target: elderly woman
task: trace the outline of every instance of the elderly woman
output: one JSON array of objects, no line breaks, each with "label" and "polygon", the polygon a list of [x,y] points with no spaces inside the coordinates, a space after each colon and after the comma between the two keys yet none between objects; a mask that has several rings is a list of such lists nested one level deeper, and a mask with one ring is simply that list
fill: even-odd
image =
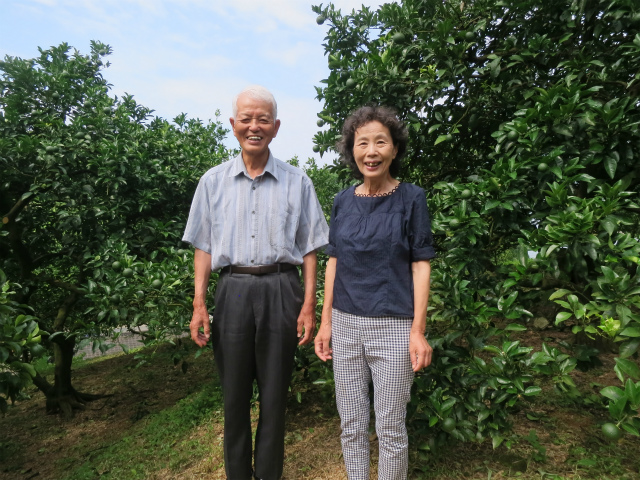
[{"label": "elderly woman", "polygon": [[321,325],[315,340],[315,353],[324,361],[333,358],[337,405],[341,418],[343,455],[350,480],[369,480],[369,446],[368,429],[370,414],[369,383],[373,381],[376,430],[379,442],[378,479],[406,479],[408,468],[408,438],[405,423],[407,406],[414,373],[431,364],[432,350],[425,337],[430,275],[430,259],[435,256],[425,195],[421,188],[396,179],[401,159],[406,151],[407,130],[392,110],[382,107],[362,107],[346,119],[338,148],[345,162],[362,182],[339,193],[334,200],[331,218],[325,286],[325,294]]}]

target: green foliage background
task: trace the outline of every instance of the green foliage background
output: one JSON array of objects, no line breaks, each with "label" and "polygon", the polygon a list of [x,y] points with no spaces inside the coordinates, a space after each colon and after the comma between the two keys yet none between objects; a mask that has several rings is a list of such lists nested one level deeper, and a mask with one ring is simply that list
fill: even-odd
[{"label": "green foliage background", "polygon": [[[570,374],[577,362],[572,351],[545,347],[539,353],[511,338],[515,332],[527,329],[533,316],[552,313],[558,326],[569,326],[584,348],[603,340],[620,353],[615,371],[627,388],[608,396],[610,412],[620,426],[636,436],[639,432],[637,352],[640,341],[640,305],[638,176],[640,64],[640,6],[629,0],[592,0],[545,2],[537,0],[468,1],[408,0],[344,14],[331,4],[313,7],[328,30],[324,45],[330,73],[316,93],[324,105],[318,116],[328,127],[315,136],[316,147],[322,152],[332,149],[349,112],[366,103],[394,106],[409,128],[410,149],[401,178],[426,188],[439,255],[433,266],[430,343],[435,347],[434,365],[415,379],[411,421],[417,432],[433,437],[426,449],[434,449],[451,435],[461,440],[480,440],[489,436],[497,446],[503,441],[509,411],[540,391],[536,377],[552,374],[560,392],[577,395]],[[453,418],[456,429],[433,436],[448,418]],[[348,173],[338,164],[332,169],[344,180]]]},{"label": "green foliage background", "polygon": [[[0,233],[0,267],[12,281],[17,302],[27,307],[41,331],[48,332],[44,345],[55,354],[55,383],[51,385],[37,374],[32,378],[48,398],[48,410],[69,413],[86,399],[73,390],[70,378],[71,358],[78,339],[114,335],[117,329],[148,325],[147,344],[184,331],[188,324],[192,290],[192,253],[180,249],[180,240],[198,179],[209,168],[229,156],[221,142],[227,132],[219,122],[206,123],[180,115],[171,122],[152,116],[152,110],[137,104],[130,94],[120,98],[108,96],[110,86],[101,74],[111,47],[92,41],[90,55],[83,55],[66,44],[40,51],[39,57],[30,60],[8,57],[0,64],[0,168],[2,172],[0,207],[4,217]],[[34,352],[0,347],[3,362],[21,358],[27,363]],[[105,340],[95,339],[94,348],[107,349]]]},{"label": "green foliage background", "polygon": [[[640,435],[640,370],[636,364],[640,339],[640,273],[638,181],[640,64],[640,7],[633,0],[529,0],[475,1],[409,0],[344,14],[331,5],[312,7],[329,29],[324,44],[330,73],[316,92],[323,104],[318,123],[328,126],[313,138],[320,153],[333,148],[347,114],[367,102],[394,106],[410,130],[410,150],[400,177],[426,188],[439,255],[433,269],[429,341],[435,350],[434,365],[416,378],[409,412],[414,436],[424,439],[420,449],[434,451],[453,439],[478,442],[490,437],[496,447],[504,441],[510,413],[542,391],[540,377],[551,376],[558,392],[580,398],[570,374],[579,362],[588,363],[603,345],[618,352],[615,371],[621,383],[603,388],[602,399],[615,423],[632,435]],[[181,249],[180,238],[198,177],[231,154],[220,143],[226,132],[219,122],[207,123],[181,115],[171,122],[158,118],[128,95],[112,98],[102,73],[111,48],[95,41],[85,56],[65,44],[42,51],[32,61],[9,57],[0,63],[0,208],[4,217],[0,232],[1,299],[0,398],[14,399],[30,380],[54,401],[50,409],[68,411],[84,398],[70,386],[70,356],[78,340],[146,324],[148,344],[185,330],[190,316],[192,252]],[[543,345],[539,351],[521,343],[517,335],[530,327],[533,316],[552,316],[558,328],[569,328],[576,336],[576,347]],[[351,182],[342,165],[321,168],[311,161],[306,166],[327,216],[335,193]],[[298,351],[297,362],[301,378],[332,386],[331,370],[306,348]],[[40,344],[55,353],[56,385],[48,385],[28,364],[41,353]],[[320,273],[327,258],[320,254]],[[322,301],[322,279],[317,294]]]}]

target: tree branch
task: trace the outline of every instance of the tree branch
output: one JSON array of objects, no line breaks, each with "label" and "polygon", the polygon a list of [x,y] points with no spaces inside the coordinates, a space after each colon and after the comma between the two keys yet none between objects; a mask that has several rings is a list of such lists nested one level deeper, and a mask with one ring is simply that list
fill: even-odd
[{"label": "tree branch", "polygon": [[28,204],[34,197],[34,194],[26,198],[21,197],[14,205],[8,213],[4,216],[2,220],[3,224],[7,224],[15,220],[18,215]]},{"label": "tree branch", "polygon": [[77,295],[82,296],[86,293],[84,290],[76,285],[60,280],[58,280],[48,275],[43,274],[35,275],[35,277],[53,286],[58,287]]},{"label": "tree branch", "polygon": [[38,373],[36,373],[36,375],[33,379],[34,384],[43,394],[48,395],[52,388],[52,385],[42,376]]}]

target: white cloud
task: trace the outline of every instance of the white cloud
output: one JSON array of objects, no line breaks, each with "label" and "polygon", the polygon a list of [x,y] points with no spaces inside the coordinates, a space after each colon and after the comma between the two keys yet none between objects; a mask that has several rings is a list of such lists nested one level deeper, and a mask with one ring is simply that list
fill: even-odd
[{"label": "white cloud", "polygon": [[[170,119],[183,112],[204,120],[213,119],[216,110],[220,108],[222,122],[227,127],[232,97],[245,86],[258,82],[272,90],[279,104],[279,115],[284,125],[273,145],[274,153],[285,160],[297,154],[303,164],[309,156],[320,157],[312,152],[312,137],[318,131],[316,114],[322,106],[315,99],[315,86],[328,75],[322,42],[329,26],[317,26],[311,6],[322,1],[276,0],[265,2],[245,0],[3,0],[3,13],[0,17],[0,57],[7,53],[27,58],[37,56],[37,46],[48,47],[65,41],[83,53],[89,51],[89,40],[100,40],[112,46],[114,53],[108,59],[113,65],[103,73],[118,95],[127,92],[133,94],[139,103],[155,110],[158,115]],[[374,8],[383,2],[355,0],[336,0],[335,5],[345,13],[364,4]],[[230,135],[227,145],[236,147],[235,139]]]},{"label": "white cloud", "polygon": [[317,120],[318,103],[310,98],[302,99],[298,97],[289,95],[285,92],[273,90],[278,104],[278,115],[281,120],[281,127],[277,138],[273,140],[271,148],[275,156],[283,160],[287,160],[297,155],[301,164],[305,164],[309,157],[314,157],[319,164],[319,154],[313,153],[311,140],[318,129],[316,124]]},{"label": "white cloud", "polygon": [[[242,22],[246,25],[251,25],[261,31],[267,31],[267,24],[272,25],[279,23],[294,29],[305,29],[311,26],[313,22],[313,18],[310,4],[296,0],[273,0],[269,2],[257,2],[254,0],[235,0],[227,2],[212,2],[208,4],[208,7],[215,11],[226,15]],[[204,5],[201,1],[199,5]]]},{"label": "white cloud", "polygon": [[283,50],[273,51],[268,51],[266,54],[267,58],[272,59],[275,63],[295,68],[297,66],[302,62],[305,57],[309,55],[310,47],[311,47],[308,43],[298,42],[297,44],[289,48]]}]

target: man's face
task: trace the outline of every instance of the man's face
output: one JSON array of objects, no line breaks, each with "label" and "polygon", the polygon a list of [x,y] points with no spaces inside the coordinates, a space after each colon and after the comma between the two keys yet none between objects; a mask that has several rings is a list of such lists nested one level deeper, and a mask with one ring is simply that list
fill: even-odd
[{"label": "man's face", "polygon": [[273,118],[271,103],[261,100],[255,99],[246,95],[241,95],[237,101],[237,114],[236,118],[230,118],[230,121],[234,135],[237,139],[243,152],[250,155],[261,155],[268,153],[268,147],[274,137],[275,138],[280,125],[280,121]]}]

